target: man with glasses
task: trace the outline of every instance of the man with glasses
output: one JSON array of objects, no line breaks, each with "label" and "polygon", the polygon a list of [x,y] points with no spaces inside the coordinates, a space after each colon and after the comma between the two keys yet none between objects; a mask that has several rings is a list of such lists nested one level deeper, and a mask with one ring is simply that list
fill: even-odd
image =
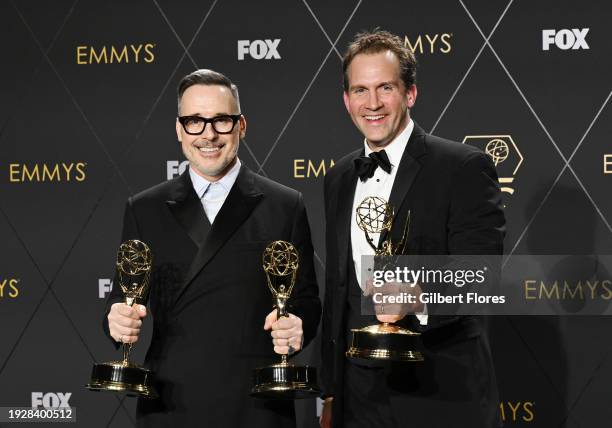
[{"label": "man with glasses", "polygon": [[[249,396],[253,368],[271,364],[276,354],[293,354],[307,345],[316,333],[321,311],[313,265],[313,251],[306,211],[300,193],[258,175],[242,165],[237,155],[240,139],[245,135],[247,122],[240,110],[238,89],[226,76],[211,70],[198,70],[182,78],[178,88],[178,113],[175,132],[190,166],[181,176],[141,192],[128,200],[124,220],[123,241],[137,238],[150,246],[153,256],[149,304],[154,320],[152,341],[144,364],[156,374],[155,386],[160,399],[138,399],[138,426],[295,427],[294,402],[253,399]],[[290,241],[299,251],[300,264],[287,318],[276,320],[276,310],[270,311],[271,299],[261,262],[263,249],[274,240]],[[108,313],[105,331],[115,344],[136,342],[146,313],[144,305],[131,308],[122,303],[120,287],[115,287],[107,303]]]}]

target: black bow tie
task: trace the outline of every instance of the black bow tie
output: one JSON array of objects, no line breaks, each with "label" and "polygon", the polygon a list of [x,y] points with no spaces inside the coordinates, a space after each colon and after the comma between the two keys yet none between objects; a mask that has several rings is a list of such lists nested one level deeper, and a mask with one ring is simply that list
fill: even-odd
[{"label": "black bow tie", "polygon": [[362,182],[365,181],[373,176],[377,167],[379,167],[387,173],[391,173],[391,165],[388,156],[384,150],[377,152],[373,152],[368,156],[364,156],[354,159],[356,171]]}]

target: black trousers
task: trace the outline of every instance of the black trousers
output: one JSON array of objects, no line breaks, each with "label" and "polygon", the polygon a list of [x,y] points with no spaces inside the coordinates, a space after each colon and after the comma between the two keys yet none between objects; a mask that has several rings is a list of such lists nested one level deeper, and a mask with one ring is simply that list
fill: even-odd
[{"label": "black trousers", "polygon": [[344,398],[344,428],[397,428],[389,399],[386,383],[385,369],[381,367],[375,367],[363,366],[347,360],[345,367]]}]

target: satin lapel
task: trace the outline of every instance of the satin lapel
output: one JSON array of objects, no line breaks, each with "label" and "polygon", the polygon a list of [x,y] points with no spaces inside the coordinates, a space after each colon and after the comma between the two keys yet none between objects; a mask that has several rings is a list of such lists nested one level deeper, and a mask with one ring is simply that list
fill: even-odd
[{"label": "satin lapel", "polygon": [[166,201],[166,204],[177,221],[198,247],[201,247],[210,229],[210,224],[205,214],[202,204],[193,187],[188,169],[177,179],[177,185],[171,200]]},{"label": "satin lapel", "polygon": [[263,194],[256,189],[255,182],[255,174],[243,165],[240,170],[239,174],[234,185],[230,191],[221,209],[217,215],[203,246],[201,246],[190,267],[184,283],[176,298],[178,301],[189,285],[197,275],[238,228],[249,216],[258,203],[262,200]]},{"label": "satin lapel", "polygon": [[340,283],[344,283],[346,273],[348,260],[351,224],[353,202],[358,178],[352,161],[363,154],[363,150],[355,152],[352,158],[350,167],[344,171],[337,184],[337,188],[338,200],[337,205],[336,232],[338,237],[339,271]]},{"label": "satin lapel", "polygon": [[[406,196],[414,181],[421,167],[418,159],[426,154],[425,139],[425,132],[415,123],[409,140],[401,159],[398,171],[395,178],[389,200],[389,202],[393,208],[395,216],[401,211],[402,206],[405,202]],[[403,221],[393,226],[393,236],[401,235],[404,226]],[[382,233],[380,237],[379,243],[386,238],[386,234]]]}]

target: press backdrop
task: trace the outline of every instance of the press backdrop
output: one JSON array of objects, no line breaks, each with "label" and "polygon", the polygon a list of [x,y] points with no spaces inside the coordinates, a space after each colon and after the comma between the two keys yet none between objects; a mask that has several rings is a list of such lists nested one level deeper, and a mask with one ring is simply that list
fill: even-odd
[{"label": "press backdrop", "polygon": [[[222,71],[238,84],[249,131],[240,146],[239,158],[252,170],[304,192],[313,233],[321,291],[325,258],[322,190],[323,176],[340,156],[362,145],[362,138],[351,122],[341,100],[341,55],[355,32],[380,26],[402,36],[418,57],[418,98],[412,116],[428,132],[490,150],[499,146],[506,155],[496,160],[508,219],[506,254],[610,254],[612,250],[612,146],[610,142],[611,46],[609,37],[612,3],[592,1],[385,1],[381,0],[187,1],[0,0],[0,406],[31,406],[33,393],[70,393],[69,404],[77,408],[78,427],[134,427],[134,400],[85,390],[92,363],[117,357],[101,330],[101,318],[120,235],[123,206],[128,196],[177,175],[185,166],[175,134],[176,86],[182,76],[200,67]],[[500,412],[507,427],[602,427],[612,418],[610,403],[612,320],[604,317],[493,317],[491,337],[501,395]],[[315,400],[297,404],[300,427],[316,427]],[[589,278],[589,267],[572,265],[570,256],[567,266],[576,278]],[[317,365],[318,340],[301,357]],[[136,360],[142,361],[148,335],[136,346]]]}]

